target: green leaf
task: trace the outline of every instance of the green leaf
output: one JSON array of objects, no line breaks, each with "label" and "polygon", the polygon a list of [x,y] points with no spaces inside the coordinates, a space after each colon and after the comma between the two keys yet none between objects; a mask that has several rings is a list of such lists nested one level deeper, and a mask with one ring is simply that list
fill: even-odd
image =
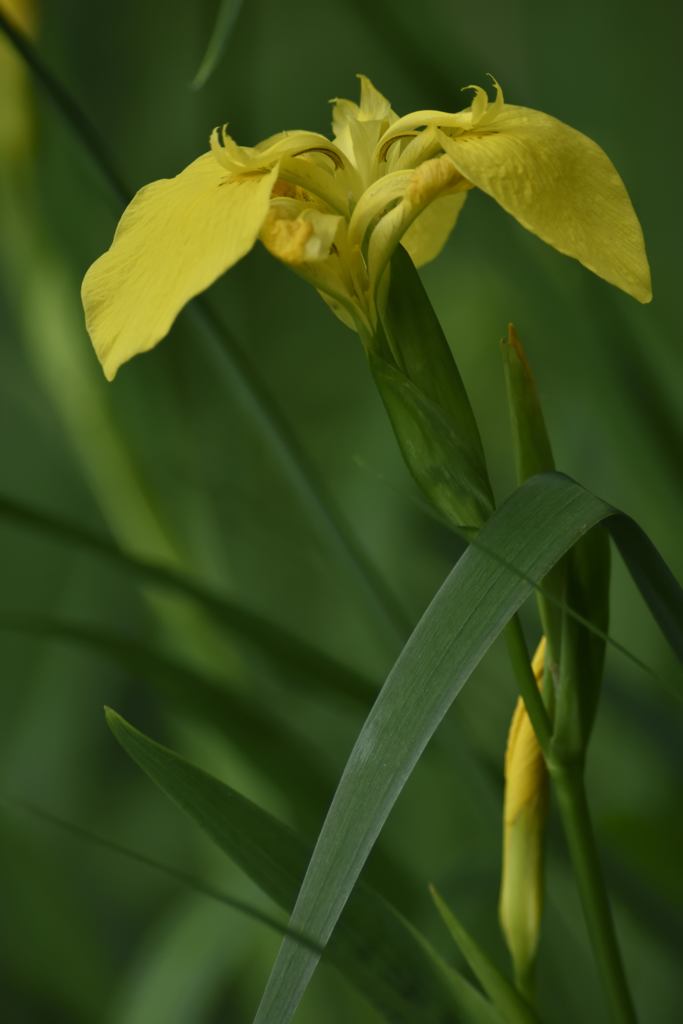
[{"label": "green leaf", "polygon": [[537,474],[553,471],[556,467],[534,376],[514,325],[510,324],[507,337],[501,344],[511,422],[518,482],[522,482]]},{"label": "green leaf", "polygon": [[441,408],[465,446],[471,453],[472,464],[478,472],[480,485],[492,498],[481,437],[472,407],[452,352],[419,274],[406,250],[400,245],[392,258],[387,302],[381,308],[382,324],[392,353],[398,366],[419,390]]},{"label": "green leaf", "polygon": [[511,1024],[534,1024],[538,1019],[532,1009],[512,984],[501,972],[486,953],[456,917],[435,888],[430,885],[430,892],[435,905],[443,921],[460,951],[484,989],[503,1016]]},{"label": "green leaf", "polygon": [[[567,477],[556,473],[532,478],[508,499],[481,530],[476,544],[467,549],[431,603],[396,662],[354,746],[318,840],[290,922],[323,946],[330,938],[367,857],[408,777],[452,702],[496,637],[556,562],[594,526],[603,521],[612,532],[633,575],[663,631],[679,654],[683,656],[683,592],[650,542],[635,523]],[[258,1024],[288,1024],[316,967],[316,957],[284,940],[256,1017]]]},{"label": "green leaf", "polygon": [[470,454],[443,410],[413,384],[406,375],[378,356],[370,354],[368,358],[373,375],[391,422],[405,461],[415,480],[433,505],[448,524],[460,528],[476,529],[483,523],[490,511],[490,501],[470,461]]},{"label": "green leaf", "polygon": [[199,89],[204,85],[215,69],[224,52],[236,23],[243,5],[243,0],[220,0],[214,25],[206,50],[192,83],[192,89]]},{"label": "green leaf", "polygon": [[[446,1024],[454,1019],[452,1014],[473,1024],[501,1024],[501,1018],[479,992],[463,977],[445,965],[429,944],[380,895],[362,882],[342,915],[337,931],[326,952],[326,957],[391,1020],[408,1024]],[[124,749],[159,787],[192,817],[236,864],[277,903],[289,910],[294,901],[310,852],[304,840],[229,787],[139,732],[112,710],[106,709],[108,725]]]},{"label": "green leaf", "polygon": [[368,346],[368,356],[372,372],[406,462],[417,483],[448,522],[457,526],[479,527],[493,511],[493,497],[479,431],[469,399],[452,353],[417,271],[406,251],[400,246],[392,258],[387,300],[381,304],[381,328]]}]

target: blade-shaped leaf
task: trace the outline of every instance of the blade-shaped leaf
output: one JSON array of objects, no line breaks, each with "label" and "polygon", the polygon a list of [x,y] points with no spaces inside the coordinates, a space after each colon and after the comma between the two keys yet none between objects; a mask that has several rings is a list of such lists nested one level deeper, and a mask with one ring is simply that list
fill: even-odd
[{"label": "blade-shaped leaf", "polygon": [[[455,697],[502,629],[556,562],[590,529],[602,521],[614,535],[622,554],[662,630],[677,651],[683,653],[683,592],[649,540],[635,523],[567,477],[556,473],[531,478],[508,499],[481,530],[477,544],[467,549],[431,603],[396,662],[354,746],[324,824],[292,916],[292,924],[322,945],[329,939],[367,857],[409,775]],[[290,1020],[315,968],[317,957],[284,940],[256,1017],[258,1024],[285,1024]]]},{"label": "blade-shaped leaf", "polygon": [[[235,640],[244,641],[272,662],[280,678],[284,674],[298,687],[319,688],[321,679],[325,679],[329,691],[365,706],[376,697],[377,687],[365,676],[279,626],[233,601],[191,577],[160,563],[134,556],[118,546],[109,538],[90,529],[0,492],[0,516],[22,529],[34,530],[64,543],[88,550],[128,572],[132,578],[186,596],[215,616],[222,626],[231,630]],[[554,594],[545,591],[497,552],[490,550],[489,554],[521,579],[531,583],[550,602],[608,643],[650,675],[657,678],[657,673],[625,646],[593,625]],[[461,538],[486,551],[479,537],[470,537],[462,531]],[[640,530],[644,550],[651,546]]]},{"label": "blade-shaped leaf", "polygon": [[[427,942],[374,890],[362,882],[341,917],[338,929],[324,955],[391,1020],[408,1024],[447,1024],[454,1019],[480,1024],[502,1024],[499,1014],[467,980],[445,964]],[[109,708],[106,717],[112,732],[130,756],[161,789],[195,819],[228,856],[240,866],[275,902],[288,909],[293,903],[309,857],[309,847],[296,834],[236,792],[137,730]]]},{"label": "blade-shaped leaf", "polygon": [[486,953],[457,918],[435,888],[430,885],[430,894],[443,921],[460,951],[484,989],[506,1019],[511,1024],[533,1024],[537,1019],[536,1015],[513,985],[499,970]]},{"label": "blade-shaped leaf", "polygon": [[450,348],[418,273],[406,250],[399,246],[392,258],[386,300],[380,303],[380,322],[368,346],[369,364],[408,468],[419,486],[447,522],[457,527],[477,528],[487,519],[495,506],[479,430],[466,390]]}]

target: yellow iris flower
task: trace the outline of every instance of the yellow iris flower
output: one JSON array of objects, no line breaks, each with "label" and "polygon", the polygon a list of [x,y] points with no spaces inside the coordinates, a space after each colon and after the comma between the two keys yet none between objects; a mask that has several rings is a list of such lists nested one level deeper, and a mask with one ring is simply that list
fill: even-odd
[{"label": "yellow iris flower", "polygon": [[311,282],[347,326],[368,337],[377,325],[378,286],[396,245],[402,243],[418,267],[437,256],[451,232],[470,189],[477,187],[488,194],[530,231],[644,303],[651,299],[650,276],[641,229],[622,180],[602,149],[584,135],[540,111],[507,104],[496,81],[494,101],[477,85],[469,108],[456,113],[426,110],[399,117],[367,78],[361,75],[360,104],[338,98],[333,106],[333,139],[309,131],[284,131],[252,147],[240,147],[224,130],[212,132],[209,150],[174,178],[153,182],[138,193],[123,214],[110,249],[87,271],[82,290],[87,327],[106,375],[111,380],[122,363],[157,344],[166,335],[182,307],[250,251],[259,237],[270,252]]}]

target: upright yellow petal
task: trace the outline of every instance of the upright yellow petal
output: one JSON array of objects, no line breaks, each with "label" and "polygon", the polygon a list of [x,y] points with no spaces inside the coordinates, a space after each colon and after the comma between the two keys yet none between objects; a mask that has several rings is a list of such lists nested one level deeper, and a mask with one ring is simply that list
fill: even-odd
[{"label": "upright yellow petal", "polygon": [[369,183],[373,176],[372,170],[377,142],[395,120],[397,116],[391,108],[390,102],[378,91],[366,76],[358,75],[360,82],[360,105],[345,99],[335,99],[333,107],[333,130],[335,143],[353,164],[365,184]]},{"label": "upright yellow petal", "polygon": [[453,138],[441,133],[442,146],[462,175],[493,198],[525,227],[561,252],[577,259],[586,267],[642,302],[649,302],[652,296],[649,268],[641,228],[622,180],[604,151],[588,137],[548,115],[527,108],[505,105],[499,115],[482,131],[465,132]]},{"label": "upright yellow petal", "polygon": [[210,152],[198,158],[176,177],[152,183],[139,191],[124,213],[109,250],[92,265],[83,280],[82,293],[87,328],[107,378],[112,380],[121,364],[163,340],[182,307],[252,249],[268,211],[270,195],[278,173],[277,165],[269,171],[230,176]]},{"label": "upright yellow petal", "polygon": [[390,123],[396,120],[396,115],[391,108],[390,101],[379,92],[367,76],[359,73],[358,78],[360,82],[361,93],[360,100],[360,114],[359,119],[363,121],[382,121],[386,120]]}]

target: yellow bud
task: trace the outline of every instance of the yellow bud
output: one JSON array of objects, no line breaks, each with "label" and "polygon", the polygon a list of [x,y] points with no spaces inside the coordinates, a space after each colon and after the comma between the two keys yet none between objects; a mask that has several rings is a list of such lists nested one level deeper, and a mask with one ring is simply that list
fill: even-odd
[{"label": "yellow bud", "polygon": [[[503,859],[499,911],[500,922],[514,965],[516,977],[526,986],[533,967],[539,937],[543,900],[543,834],[547,803],[547,773],[543,756],[522,700],[518,698],[509,732],[505,760],[505,787],[503,821]],[[537,683],[542,684],[546,643],[542,637],[532,661],[532,667]]]}]

